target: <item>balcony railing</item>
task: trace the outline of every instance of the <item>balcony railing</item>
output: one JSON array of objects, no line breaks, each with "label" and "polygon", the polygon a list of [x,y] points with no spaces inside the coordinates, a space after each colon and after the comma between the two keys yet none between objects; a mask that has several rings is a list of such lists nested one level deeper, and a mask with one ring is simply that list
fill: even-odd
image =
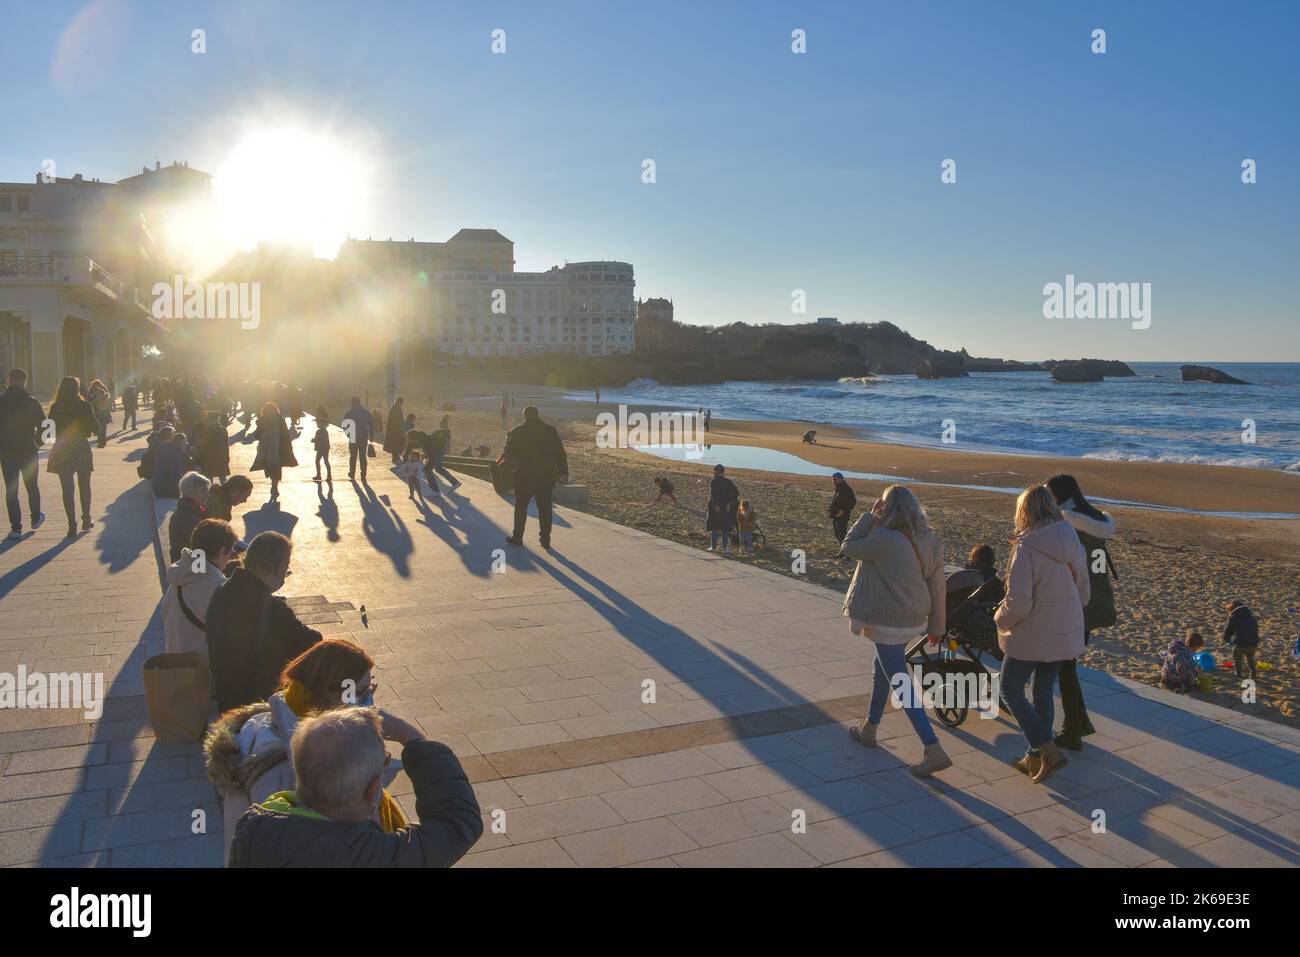
[{"label": "balcony railing", "polygon": [[157,325],[170,329],[175,324],[153,320],[150,311],[150,301],[139,287],[126,284],[89,257],[65,254],[51,254],[43,256],[0,257],[0,281],[8,279],[19,283],[31,280],[64,284],[76,287],[87,287],[116,302],[136,308]]}]

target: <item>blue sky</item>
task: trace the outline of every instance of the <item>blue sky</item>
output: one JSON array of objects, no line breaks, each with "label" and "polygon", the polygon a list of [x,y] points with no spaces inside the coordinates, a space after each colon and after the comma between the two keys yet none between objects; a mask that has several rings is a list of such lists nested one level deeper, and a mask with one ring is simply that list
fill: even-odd
[{"label": "blue sky", "polygon": [[[99,6],[6,2],[0,47],[9,75],[25,79],[6,99],[0,180],[28,182],[44,157],[56,158],[59,174],[116,179],[177,158],[214,173],[237,144],[241,117],[293,115],[323,126],[363,151],[377,173],[351,235],[444,240],[462,226],[498,228],[516,243],[517,269],[542,269],[567,259],[612,258],[635,263],[639,295],[672,297],[683,322],[888,320],[941,347],[1022,358],[1097,356],[1139,360],[1300,361],[1300,193],[1292,166],[1300,152],[1300,68],[1292,47],[1300,22],[1300,3],[905,3],[651,2],[165,3],[149,0],[100,0]],[[1045,320],[1042,287],[1069,274],[1083,281],[1152,283],[1152,326],[1134,331],[1125,320]],[[94,43],[79,47],[66,32],[80,13],[94,25]],[[1258,184],[1242,185],[1239,164],[1247,156],[1258,162]],[[808,316],[790,312],[793,289],[807,291]],[[807,31],[807,54],[789,50],[794,28]],[[207,54],[190,52],[195,27],[207,32]],[[940,163],[957,162],[957,183],[940,183]],[[490,33],[506,30],[506,54],[492,55]],[[1090,33],[1107,32],[1107,53],[1090,52]],[[657,183],[640,182],[645,158],[655,159]]]}]

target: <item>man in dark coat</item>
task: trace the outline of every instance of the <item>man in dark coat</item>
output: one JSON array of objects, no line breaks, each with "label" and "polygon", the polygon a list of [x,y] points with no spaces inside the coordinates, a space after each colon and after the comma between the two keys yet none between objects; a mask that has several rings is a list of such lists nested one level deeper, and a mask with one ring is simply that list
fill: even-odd
[{"label": "man in dark coat", "polygon": [[514,465],[515,513],[513,535],[506,539],[511,544],[522,545],[530,500],[536,500],[539,520],[539,539],[543,548],[550,548],[553,517],[552,493],[555,482],[568,482],[567,456],[555,427],[542,421],[537,406],[529,405],[523,409],[524,422],[509,432],[502,458]]},{"label": "man in dark coat", "polygon": [[355,479],[358,463],[361,471],[361,481],[364,485],[367,480],[367,447],[372,437],[371,433],[373,424],[371,413],[363,407],[359,396],[354,395],[341,420],[341,426],[349,437],[349,479]]},{"label": "man in dark coat", "polygon": [[123,431],[127,430],[127,422],[130,421],[130,429],[133,431],[138,429],[137,415],[140,402],[140,392],[136,384],[128,384],[122,393],[123,419]]},{"label": "man in dark coat", "polygon": [[38,486],[39,464],[38,452],[40,441],[38,435],[45,417],[42,405],[26,390],[27,372],[16,367],[9,372],[7,389],[0,396],[0,464],[6,491],[6,503],[13,539],[22,535],[21,511],[19,505],[19,481],[26,486],[33,530],[45,519],[40,509],[40,495]]},{"label": "man in dark coat", "polygon": [[404,402],[403,397],[398,396],[388,412],[383,449],[392,456],[393,464],[399,464],[406,445],[406,437]]},{"label": "man in dark coat", "polygon": [[836,471],[832,476],[835,490],[829,508],[829,515],[831,519],[835,537],[838,542],[843,543],[847,532],[853,510],[856,505],[856,497],[854,492],[845,480],[842,473]]},{"label": "man in dark coat", "polygon": [[[372,708],[341,708],[301,719],[291,741],[292,765],[296,773],[296,789],[276,793],[268,800],[245,811],[236,825],[230,858],[230,867],[449,867],[462,857],[480,837],[484,828],[480,807],[460,761],[447,745],[427,740],[419,729],[404,720]],[[386,833],[374,819],[374,810],[381,798],[386,755],[384,739],[402,744],[401,766],[413,785],[418,822]]]},{"label": "man in dark coat", "polygon": [[302,623],[284,600],[275,596],[288,576],[292,547],[290,540],[277,532],[265,531],[254,537],[244,557],[243,567],[235,571],[213,594],[208,610],[206,635],[219,712],[268,698],[277,688],[283,666],[322,639],[321,634]]},{"label": "man in dark coat", "polygon": [[714,477],[710,483],[710,496],[706,520],[706,529],[710,534],[709,550],[715,550],[721,537],[722,552],[729,553],[732,530],[735,526],[739,499],[738,489],[732,481],[725,476],[725,467],[718,463],[714,468]]}]

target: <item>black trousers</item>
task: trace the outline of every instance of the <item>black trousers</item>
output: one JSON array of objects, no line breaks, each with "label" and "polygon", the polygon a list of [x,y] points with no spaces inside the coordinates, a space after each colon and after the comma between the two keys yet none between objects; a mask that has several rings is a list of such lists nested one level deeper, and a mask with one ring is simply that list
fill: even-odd
[{"label": "black trousers", "polygon": [[82,515],[84,521],[88,521],[90,517],[91,501],[91,472],[89,468],[74,472],[58,472],[61,485],[63,503],[68,522],[70,526],[75,524],[74,477],[76,485],[76,491],[79,495]]},{"label": "black trousers", "polygon": [[354,478],[359,459],[360,466],[361,478],[363,482],[366,480],[368,463],[367,447],[366,444],[357,444],[349,443],[349,478]]},{"label": "black trousers", "polygon": [[0,455],[0,470],[3,474],[7,510],[11,528],[16,529],[22,525],[19,501],[19,488],[20,482],[26,486],[31,514],[34,519],[40,512],[40,495],[38,486],[39,462],[38,454],[34,451],[26,454],[10,455]]},{"label": "black trousers", "polygon": [[549,480],[533,482],[517,479],[515,490],[515,512],[513,536],[516,540],[522,540],[527,520],[529,502],[535,500],[537,504],[539,523],[539,540],[544,546],[550,542],[553,522],[553,484]]},{"label": "black trousers", "polygon": [[832,517],[831,520],[835,537],[838,542],[843,543],[847,533],[849,522],[849,516],[841,517]]},{"label": "black trousers", "polygon": [[123,431],[127,430],[127,422],[130,421],[130,427],[133,431],[138,428],[137,416],[138,406],[132,406],[128,407],[123,405]]},{"label": "black trousers", "polygon": [[[1058,678],[1063,712],[1063,732],[1068,733],[1079,733],[1091,725],[1089,719],[1080,682],[1077,675],[1077,658],[1061,662]],[[1085,631],[1085,645],[1088,641],[1091,635]]]}]

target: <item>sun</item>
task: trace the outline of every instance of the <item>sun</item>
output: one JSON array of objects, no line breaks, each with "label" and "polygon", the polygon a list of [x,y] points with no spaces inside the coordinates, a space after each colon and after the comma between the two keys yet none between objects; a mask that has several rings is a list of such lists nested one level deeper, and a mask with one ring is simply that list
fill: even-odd
[{"label": "sun", "polygon": [[369,164],[359,144],[329,131],[289,119],[262,123],[246,128],[213,176],[212,207],[218,231],[225,243],[236,249],[249,249],[264,241],[281,242],[309,248],[316,257],[333,258],[351,229],[356,229],[368,205]]}]

